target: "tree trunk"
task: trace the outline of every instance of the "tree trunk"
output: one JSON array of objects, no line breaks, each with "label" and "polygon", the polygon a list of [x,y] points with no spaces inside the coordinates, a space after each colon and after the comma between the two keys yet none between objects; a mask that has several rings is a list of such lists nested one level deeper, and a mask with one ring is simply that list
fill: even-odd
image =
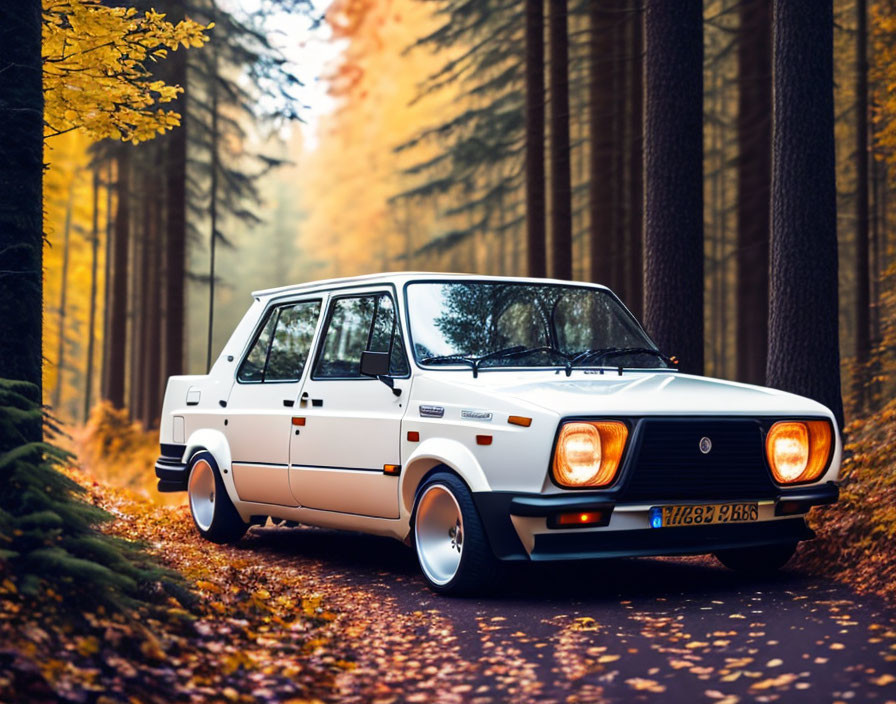
[{"label": "tree trunk", "polygon": [[767,358],[769,216],[771,165],[771,109],[772,105],[771,46],[771,0],[744,0],[740,6],[740,23],[738,44],[739,88],[737,127],[738,151],[737,238],[737,379],[755,384],[764,384]]},{"label": "tree trunk", "polygon": [[130,230],[131,274],[128,296],[129,308],[129,355],[127,379],[127,405],[132,420],[139,420],[142,400],[141,373],[145,347],[142,324],[145,301],[144,283],[146,279],[147,268],[146,245],[148,208],[145,193],[146,176],[145,172],[148,166],[144,154],[138,154],[137,167],[134,172],[135,192],[142,194],[139,200],[135,197],[130,205],[134,212],[135,217]]},{"label": "tree trunk", "polygon": [[83,420],[85,424],[89,416],[93,384],[96,329],[96,303],[99,245],[99,214],[98,210],[100,182],[99,170],[100,166],[98,164],[94,167],[92,189],[92,219],[91,242],[91,264],[88,325],[87,335],[88,339],[85,378],[83,413]]},{"label": "tree trunk", "polygon": [[643,314],[643,93],[643,15],[639,2],[633,2],[631,9],[631,54],[629,67],[630,75],[630,85],[629,89],[631,105],[629,118],[630,122],[629,161],[630,176],[628,197],[630,214],[628,234],[629,243],[628,252],[628,280],[625,288],[626,298],[625,303],[637,318]]},{"label": "tree trunk", "polygon": [[[167,159],[166,172],[168,203],[167,244],[165,255],[165,318],[164,373],[166,377],[182,374],[184,369],[183,360],[185,313],[185,269],[187,230],[186,173],[187,159],[187,96],[183,92],[170,108],[182,114],[182,123],[167,136]],[[186,88],[187,78],[187,67],[185,51],[181,49],[174,52],[168,60],[171,71],[171,82]],[[183,18],[171,16],[172,21]]]},{"label": "tree trunk", "polygon": [[546,223],[544,146],[545,134],[544,30],[544,11],[543,0],[525,0],[525,42],[526,124],[525,129],[527,221],[527,267],[529,276],[542,277],[546,272],[546,258],[545,227]]},{"label": "tree trunk", "polygon": [[572,213],[571,190],[568,39],[568,23],[567,0],[549,0],[550,70],[550,110],[552,221],[552,277],[559,279],[572,279]]},{"label": "tree trunk", "polygon": [[628,97],[627,88],[627,62],[629,58],[628,38],[626,34],[628,9],[625,0],[617,0],[615,7],[615,18],[612,36],[611,64],[613,100],[612,117],[609,125],[613,139],[612,165],[610,176],[612,187],[612,198],[610,204],[612,212],[612,260],[610,286],[623,299],[626,295],[627,234],[626,163],[626,138]]},{"label": "tree trunk", "polygon": [[[41,403],[42,323],[42,272],[43,220],[42,197],[43,101],[41,63],[41,2],[0,2],[0,115],[4,124],[0,136],[0,285],[0,377],[33,383],[33,392],[24,392],[37,402]],[[33,441],[42,438],[41,424],[37,422],[26,431]],[[0,452],[11,448],[0,446]]]},{"label": "tree trunk", "polygon": [[[147,314],[147,330],[146,335],[150,348],[155,351],[148,355],[146,366],[146,376],[144,425],[148,428],[157,427],[160,416],[162,397],[164,390],[161,378],[161,355],[157,352],[159,339],[161,335],[161,309],[158,302],[162,293],[162,214],[164,210],[165,194],[161,179],[156,176],[153,180],[153,187],[158,195],[158,200],[151,216],[152,239],[150,243],[150,279],[147,294],[150,304]],[[161,170],[161,159],[154,170],[157,175]]]},{"label": "tree trunk", "polygon": [[151,383],[149,371],[150,359],[157,356],[150,330],[152,311],[157,307],[153,289],[154,272],[152,267],[158,236],[155,225],[156,214],[160,207],[158,186],[154,177],[157,167],[155,156],[155,150],[151,150],[147,167],[148,173],[144,175],[144,191],[143,195],[144,213],[144,223],[141,265],[141,275],[139,317],[137,321],[141,351],[135,382],[139,385],[136,413],[143,427],[147,430],[151,425],[149,397],[151,393]]},{"label": "tree trunk", "polygon": [[770,277],[768,385],[812,398],[832,409],[842,427],[843,420],[839,360],[835,164],[834,157],[833,48],[833,16],[831,0],[776,0],[774,8],[774,104],[771,263]]},{"label": "tree trunk", "polygon": [[701,374],[703,367],[703,283],[702,70],[702,3],[697,0],[684,0],[674,3],[650,0],[645,11],[646,67],[645,164],[645,325],[661,349],[680,358],[682,371]]},{"label": "tree trunk", "polygon": [[[219,160],[219,115],[218,86],[218,56],[217,41],[215,37],[211,38],[212,65],[210,94],[211,102],[210,109],[211,113],[210,156],[211,175],[210,180],[210,206],[209,210],[210,224],[209,245],[210,249],[209,276],[209,298],[206,367],[207,371],[211,369],[212,363],[214,324],[216,246],[218,237],[217,227],[218,219],[218,182]],[[212,6],[212,21],[215,21],[216,9],[213,1]]]},{"label": "tree trunk", "polygon": [[856,300],[855,365],[854,390],[857,412],[861,413],[866,408],[868,383],[868,367],[871,345],[871,331],[870,310],[871,306],[870,283],[869,238],[868,87],[867,36],[867,0],[856,0],[857,21],[856,42],[856,183]]},{"label": "tree trunk", "polygon": [[614,237],[612,213],[613,189],[613,153],[616,146],[613,142],[612,122],[616,101],[613,91],[613,34],[618,17],[605,3],[593,2],[590,6],[589,63],[589,127],[590,139],[589,182],[590,246],[590,272],[592,281],[608,286],[612,285]]},{"label": "tree trunk", "polygon": [[113,205],[113,166],[116,159],[109,157],[106,181],[106,222],[105,226],[106,238],[104,272],[103,321],[103,329],[102,342],[103,346],[100,391],[100,399],[109,399],[111,347],[111,310],[112,290],[111,286],[112,272],[114,228]]},{"label": "tree trunk", "polygon": [[75,183],[74,176],[69,184],[69,190],[67,199],[63,231],[62,256],[62,265],[60,281],[60,295],[57,313],[57,350],[55,362],[57,371],[51,403],[55,413],[59,413],[62,391],[65,361],[65,328],[67,308],[68,278],[70,255],[70,237],[72,225],[72,215]]},{"label": "tree trunk", "polygon": [[130,217],[129,208],[130,174],[130,146],[124,145],[118,149],[117,164],[117,206],[114,227],[112,249],[113,257],[111,269],[111,297],[109,309],[109,328],[108,399],[115,408],[120,409],[125,407],[125,391],[127,336],[128,280],[128,248]]}]

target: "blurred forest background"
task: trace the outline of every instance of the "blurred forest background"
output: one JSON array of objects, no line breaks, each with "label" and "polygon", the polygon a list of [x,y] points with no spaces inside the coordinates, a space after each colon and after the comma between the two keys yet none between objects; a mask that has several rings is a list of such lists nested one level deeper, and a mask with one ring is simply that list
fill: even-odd
[{"label": "blurred forest background", "polygon": [[[819,535],[797,556],[798,567],[896,597],[896,187],[896,0],[128,0],[2,0],[0,15],[0,642],[18,644],[0,654],[0,699],[25,699],[20,682],[66,687],[74,660],[94,692],[98,676],[121,692],[120,665],[96,665],[112,649],[140,667],[140,699],[162,701],[158,664],[174,651],[191,654],[176,676],[239,683],[244,659],[221,662],[199,628],[183,636],[184,609],[199,612],[235,655],[259,645],[271,619],[267,564],[248,571],[188,536],[186,507],[159,506],[185,497],[156,492],[157,425],[167,377],[207,370],[258,288],[378,271],[421,270],[540,276],[600,282],[616,290],[665,353],[679,357],[681,370],[797,391],[831,407],[844,431],[840,502],[809,522]],[[303,598],[300,618],[328,620],[318,597]],[[284,640],[310,653],[318,636],[302,627],[311,642]],[[294,692],[297,670],[282,673]],[[277,596],[283,614],[297,609]]]},{"label": "blurred forest background", "polygon": [[[44,398],[59,418],[81,424],[100,400],[145,428],[155,428],[167,375],[204,372],[249,304],[254,289],[329,277],[404,269],[516,275],[549,275],[608,284],[640,318],[644,312],[645,17],[638,0],[522,2],[501,0],[337,0],[332,3],[208,0],[132,4],[209,25],[207,44],[158,62],[160,78],[185,89],[170,105],[183,114],[182,126],[154,139],[125,142],[76,130],[48,137],[45,144]],[[766,382],[772,121],[772,13],[770,0],[705,0],[696,42],[702,32],[702,266],[692,270],[703,291],[702,369],[708,375],[757,383]],[[896,5],[888,0],[835,0],[833,45],[840,352],[847,419],[889,397],[884,361],[894,347],[892,262],[896,251],[896,196],[890,194],[896,151]],[[321,63],[320,77],[295,62],[313,53]],[[690,370],[699,371],[699,354],[692,352]],[[687,334],[701,335],[696,326],[681,322]],[[684,358],[688,350],[665,349]]]}]

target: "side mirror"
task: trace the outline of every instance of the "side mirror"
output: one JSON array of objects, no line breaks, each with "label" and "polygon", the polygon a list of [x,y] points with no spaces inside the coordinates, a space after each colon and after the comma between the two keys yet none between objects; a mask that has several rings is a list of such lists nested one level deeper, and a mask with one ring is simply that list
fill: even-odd
[{"label": "side mirror", "polygon": [[390,365],[390,355],[385,352],[363,351],[361,356],[360,371],[362,375],[374,377],[388,376]]},{"label": "side mirror", "polygon": [[390,354],[386,352],[363,351],[361,356],[360,369],[361,374],[365,376],[375,377],[390,388],[395,396],[401,396],[401,389],[395,387],[393,379],[389,374],[391,363]]}]

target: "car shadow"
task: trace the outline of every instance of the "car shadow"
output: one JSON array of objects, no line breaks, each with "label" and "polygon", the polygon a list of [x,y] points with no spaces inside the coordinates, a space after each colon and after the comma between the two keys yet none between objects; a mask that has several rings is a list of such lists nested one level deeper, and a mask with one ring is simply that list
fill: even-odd
[{"label": "car shadow", "polygon": [[[593,602],[626,599],[690,598],[706,599],[766,591],[804,591],[809,585],[827,581],[792,568],[763,576],[752,576],[735,573],[720,565],[711,556],[696,557],[629,558],[586,561],[516,564],[503,567],[495,577],[495,588],[490,596],[483,596],[480,600],[537,601],[569,600]],[[384,585],[390,589],[430,594],[420,573],[413,550],[393,539],[365,534],[316,528],[255,527],[239,545],[241,549],[264,553],[271,558],[315,562],[323,569],[339,573],[348,583],[383,587],[383,573],[398,578]]]}]

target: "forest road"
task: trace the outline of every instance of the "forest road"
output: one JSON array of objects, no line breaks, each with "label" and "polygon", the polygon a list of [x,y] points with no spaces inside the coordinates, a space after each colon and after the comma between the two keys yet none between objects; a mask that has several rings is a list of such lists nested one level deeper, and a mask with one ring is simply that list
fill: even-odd
[{"label": "forest road", "polygon": [[315,591],[337,614],[341,645],[354,667],[338,677],[338,701],[377,702],[698,702],[730,704],[737,702],[896,702],[896,610],[874,597],[859,594],[844,585],[787,568],[771,578],[745,580],[707,558],[637,559],[569,565],[532,565],[513,572],[498,596],[472,599],[442,598],[427,590],[410,549],[390,539],[316,529],[255,528],[237,545],[226,549],[264,570],[270,582],[294,583],[297,597]]}]

